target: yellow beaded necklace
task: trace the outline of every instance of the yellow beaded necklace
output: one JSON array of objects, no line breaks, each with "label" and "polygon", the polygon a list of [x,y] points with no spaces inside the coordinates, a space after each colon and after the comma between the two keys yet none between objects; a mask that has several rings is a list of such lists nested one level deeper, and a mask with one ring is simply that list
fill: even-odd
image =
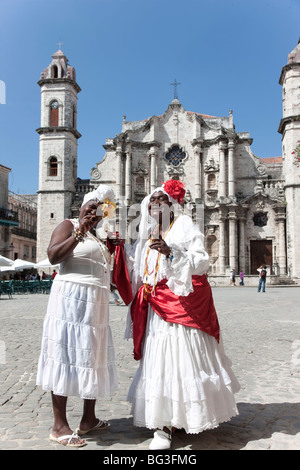
[{"label": "yellow beaded necklace", "polygon": [[[159,251],[156,261],[155,268],[150,272],[149,273],[148,266],[148,259],[150,251],[150,246],[148,246],[145,261],[144,278],[146,275],[146,279],[144,283],[144,299],[149,293],[153,296],[155,296],[155,290],[160,263],[161,258],[161,254]],[[148,282],[148,276],[152,274],[155,270],[153,285],[152,288],[149,287]],[[174,219],[167,230],[164,234],[162,238],[164,240],[171,229],[174,223],[175,219]],[[153,235],[152,233],[149,241],[149,245],[152,243],[153,239]]]}]

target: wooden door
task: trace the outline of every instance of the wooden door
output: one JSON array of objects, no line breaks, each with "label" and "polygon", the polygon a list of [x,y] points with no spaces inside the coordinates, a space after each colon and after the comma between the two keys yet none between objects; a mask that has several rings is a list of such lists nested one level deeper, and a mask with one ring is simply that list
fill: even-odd
[{"label": "wooden door", "polygon": [[272,267],[272,240],[251,240],[250,243],[251,267],[251,274],[258,274],[257,269],[262,265],[267,265]]}]

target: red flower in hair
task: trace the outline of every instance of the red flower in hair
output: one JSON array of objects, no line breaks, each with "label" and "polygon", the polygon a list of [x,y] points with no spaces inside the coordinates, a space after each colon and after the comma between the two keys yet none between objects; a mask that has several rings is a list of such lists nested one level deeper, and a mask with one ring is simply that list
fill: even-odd
[{"label": "red flower in hair", "polygon": [[172,180],[172,179],[162,183],[162,184],[164,191],[171,197],[176,200],[179,204],[183,201],[185,194],[185,190],[182,182],[177,180]]}]

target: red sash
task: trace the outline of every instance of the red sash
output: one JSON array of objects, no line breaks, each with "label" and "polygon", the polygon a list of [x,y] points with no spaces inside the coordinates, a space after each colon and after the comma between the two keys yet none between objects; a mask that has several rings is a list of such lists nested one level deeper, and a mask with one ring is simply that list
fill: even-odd
[{"label": "red sash", "polygon": [[145,331],[147,319],[148,305],[149,303],[153,310],[163,319],[168,322],[177,323],[194,328],[199,329],[214,337],[219,342],[220,329],[210,286],[205,275],[201,276],[192,276],[192,282],[194,291],[187,296],[176,296],[167,286],[167,280],[163,280],[156,285],[154,297],[150,294],[145,295],[145,286],[143,285],[137,292],[131,305],[131,314],[133,325],[134,359],[140,360],[142,356],[142,343]]},{"label": "red sash", "polygon": [[133,297],[132,289],[128,271],[125,259],[124,248],[124,241],[122,240],[121,244],[115,246],[111,244],[108,237],[107,239],[107,246],[111,254],[115,251],[115,257],[113,270],[112,277],[112,283],[115,284],[120,295],[125,304],[128,305],[132,301]]}]

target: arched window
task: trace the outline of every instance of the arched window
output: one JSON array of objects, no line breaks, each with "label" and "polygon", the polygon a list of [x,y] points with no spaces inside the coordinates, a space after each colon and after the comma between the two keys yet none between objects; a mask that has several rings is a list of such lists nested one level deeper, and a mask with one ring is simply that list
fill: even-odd
[{"label": "arched window", "polygon": [[59,123],[59,109],[58,102],[55,100],[51,102],[50,107],[50,127],[58,127]]},{"label": "arched window", "polygon": [[58,67],[55,65],[53,65],[51,69],[51,78],[58,78]]},{"label": "arched window", "polygon": [[49,176],[57,176],[58,174],[58,162],[56,157],[51,157],[49,161]]}]

